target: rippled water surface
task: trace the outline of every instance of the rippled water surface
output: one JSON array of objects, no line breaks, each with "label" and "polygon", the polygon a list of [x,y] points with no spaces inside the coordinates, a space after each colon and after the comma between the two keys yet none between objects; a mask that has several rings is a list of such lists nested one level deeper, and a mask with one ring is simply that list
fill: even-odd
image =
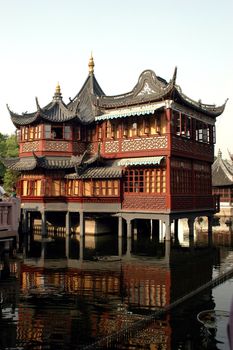
[{"label": "rippled water surface", "polygon": [[[115,237],[108,235],[96,241],[86,244],[83,249],[83,257],[78,253],[80,246],[78,239],[70,243],[68,260],[66,256],[65,238],[54,238],[43,241],[38,239],[32,240],[23,257],[9,260],[2,256],[0,288],[0,349],[88,349],[107,348],[132,349],[229,349],[226,331],[229,309],[233,291],[233,279],[229,278],[224,282],[214,287],[206,289],[169,310],[170,305],[233,267],[233,253],[231,245],[221,245],[216,242],[212,247],[197,241],[191,247],[177,242],[168,243],[156,241],[146,235],[140,240],[118,242]],[[204,310],[218,310],[224,312],[216,317],[214,329],[209,329],[197,320],[198,313]],[[10,277],[6,278],[3,273],[8,265],[11,272]],[[119,243],[121,246],[119,255]]]}]

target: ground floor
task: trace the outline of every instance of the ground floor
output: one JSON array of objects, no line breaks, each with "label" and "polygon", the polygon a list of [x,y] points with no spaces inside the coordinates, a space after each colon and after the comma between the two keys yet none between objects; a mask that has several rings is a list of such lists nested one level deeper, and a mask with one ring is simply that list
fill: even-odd
[{"label": "ground floor", "polygon": [[211,239],[213,217],[214,213],[212,210],[172,212],[164,211],[146,211],[122,210],[119,203],[110,203],[106,204],[96,203],[68,203],[38,203],[23,203],[21,217],[21,227],[23,232],[28,232],[33,227],[37,227],[42,236],[46,237],[51,230],[56,230],[55,226],[63,227],[65,233],[68,237],[71,233],[76,234],[80,237],[89,236],[96,236],[108,233],[114,231],[119,238],[124,235],[129,239],[136,233],[140,234],[140,227],[144,226],[150,234],[155,234],[159,239],[168,240],[177,239],[178,235],[178,228],[181,221],[185,221],[188,228],[188,234],[191,240],[194,235],[194,224],[199,217],[206,217],[208,225],[209,238]]}]

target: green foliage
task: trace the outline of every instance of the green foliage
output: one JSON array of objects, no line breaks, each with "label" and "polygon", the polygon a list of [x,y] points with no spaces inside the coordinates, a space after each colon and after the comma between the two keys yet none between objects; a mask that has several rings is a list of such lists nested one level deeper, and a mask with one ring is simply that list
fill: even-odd
[{"label": "green foliage", "polygon": [[8,169],[6,169],[4,176],[4,189],[5,189],[7,193],[11,194],[12,190],[12,187],[16,185],[18,177],[19,177],[19,173],[14,171],[14,172]]},{"label": "green foliage", "polygon": [[5,144],[6,148],[5,152],[5,156],[8,157],[17,157],[19,152],[19,149],[17,141],[16,135],[11,135],[6,139]]},{"label": "green foliage", "polygon": [[[16,135],[12,135],[8,136],[9,135],[4,135],[0,133],[0,158],[14,158],[18,156],[18,147]],[[5,179],[4,180],[4,185],[6,192],[11,191],[12,186],[15,185],[16,182],[19,175],[19,174],[8,169],[6,169],[4,165],[0,161],[0,177]]]}]

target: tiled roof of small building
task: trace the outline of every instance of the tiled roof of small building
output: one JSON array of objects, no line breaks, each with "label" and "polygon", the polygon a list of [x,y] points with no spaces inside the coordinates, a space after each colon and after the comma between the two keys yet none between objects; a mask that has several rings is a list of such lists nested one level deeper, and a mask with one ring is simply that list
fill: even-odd
[{"label": "tiled roof of small building", "polygon": [[118,178],[122,177],[122,168],[120,167],[89,167],[89,168],[81,170],[80,174],[76,173],[66,175],[66,178],[71,179],[99,179]]},{"label": "tiled roof of small building", "polygon": [[52,169],[73,169],[74,167],[73,162],[72,164],[71,158],[59,157],[38,157],[34,155],[35,156],[29,157],[20,158],[8,159],[1,159],[2,163],[9,169],[15,171],[26,171],[33,170],[37,168]]},{"label": "tiled roof of small building", "polygon": [[222,159],[222,155],[220,151],[219,150],[218,156],[212,166],[212,186],[216,187],[233,185],[233,165],[232,161],[230,161]]}]

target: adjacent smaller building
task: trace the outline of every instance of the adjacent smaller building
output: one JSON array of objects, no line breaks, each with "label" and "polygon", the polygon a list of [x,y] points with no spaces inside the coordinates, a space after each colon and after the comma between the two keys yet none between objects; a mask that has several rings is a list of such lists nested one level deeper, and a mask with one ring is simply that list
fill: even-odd
[{"label": "adjacent smaller building", "polygon": [[221,227],[227,227],[231,226],[233,213],[233,155],[230,154],[230,160],[222,159],[222,153],[219,149],[218,155],[212,167],[212,178],[213,194],[220,196],[220,209],[218,214],[217,212],[217,217],[220,217],[219,223]]}]

